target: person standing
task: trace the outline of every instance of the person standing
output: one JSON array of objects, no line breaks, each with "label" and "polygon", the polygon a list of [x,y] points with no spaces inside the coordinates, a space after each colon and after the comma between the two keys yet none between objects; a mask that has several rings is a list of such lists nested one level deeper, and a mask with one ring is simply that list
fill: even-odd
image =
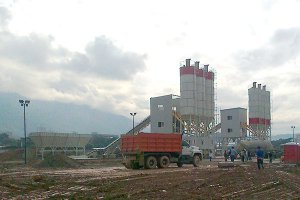
[{"label": "person standing", "polygon": [[224,151],[224,156],[225,162],[227,162],[228,156],[227,150]]},{"label": "person standing", "polygon": [[257,160],[257,164],[259,171],[261,168],[264,169],[263,163],[264,155],[264,151],[259,147],[261,146],[258,146],[256,152]]},{"label": "person standing", "polygon": [[233,145],[229,153],[231,161],[231,162],[235,162],[234,161],[237,155],[237,151],[233,148],[235,147]]},{"label": "person standing", "polygon": [[248,160],[252,160],[251,155],[251,153],[248,149],[247,154],[247,158]]},{"label": "person standing", "polygon": [[268,154],[269,158],[269,163],[272,163],[273,157],[272,151],[271,150]]},{"label": "person standing", "polygon": [[244,150],[245,154],[245,160],[247,163],[248,159],[248,152],[245,148]]},{"label": "person standing", "polygon": [[209,160],[212,161],[213,154],[211,150],[209,152]]},{"label": "person standing", "polygon": [[244,164],[245,160],[245,151],[243,149],[240,154],[241,156],[241,160]]}]

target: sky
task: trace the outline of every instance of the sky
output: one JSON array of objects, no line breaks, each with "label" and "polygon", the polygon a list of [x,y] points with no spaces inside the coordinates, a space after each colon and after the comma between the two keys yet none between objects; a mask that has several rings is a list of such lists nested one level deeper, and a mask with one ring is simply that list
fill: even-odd
[{"label": "sky", "polygon": [[248,0],[211,1],[197,0],[178,1],[176,0],[152,1],[130,0],[125,1],[117,0],[106,1],[96,0],[0,0],[0,92],[13,92],[31,99],[63,102],[84,105],[129,117],[129,112],[137,112],[136,119],[141,120],[149,115],[150,97],[172,94],[180,95],[179,68],[187,57],[202,64],[210,64],[210,68],[216,72],[216,87],[217,99],[216,104],[219,109],[238,107],[248,108],[248,90],[254,81],[266,86],[271,93],[272,115],[272,134],[290,133],[292,125],[300,129],[300,109],[299,104],[300,66],[300,0],[293,0]]}]

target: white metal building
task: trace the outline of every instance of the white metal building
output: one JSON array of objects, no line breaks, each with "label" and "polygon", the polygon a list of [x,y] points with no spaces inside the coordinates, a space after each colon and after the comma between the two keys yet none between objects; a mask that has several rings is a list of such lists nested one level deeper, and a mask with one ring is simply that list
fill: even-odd
[{"label": "white metal building", "polygon": [[179,112],[179,101],[180,97],[175,95],[170,94],[170,95],[161,96],[157,97],[151,97],[150,100],[150,105],[151,127],[151,132],[154,133],[165,133],[180,132],[180,124],[178,120],[176,120],[175,116],[175,112]]},{"label": "white metal building", "polygon": [[221,110],[221,134],[224,139],[228,142],[231,141],[235,141],[247,137],[247,130],[241,125],[247,123],[247,109],[238,107],[239,108],[235,108],[225,109]]},{"label": "white metal building", "polygon": [[253,137],[256,137],[260,139],[268,139],[270,138],[271,130],[271,116],[270,95],[270,91],[266,91],[266,85],[262,86],[259,83],[257,87],[255,82],[253,82],[253,87],[248,89],[249,103],[249,125],[254,132],[252,134]]}]

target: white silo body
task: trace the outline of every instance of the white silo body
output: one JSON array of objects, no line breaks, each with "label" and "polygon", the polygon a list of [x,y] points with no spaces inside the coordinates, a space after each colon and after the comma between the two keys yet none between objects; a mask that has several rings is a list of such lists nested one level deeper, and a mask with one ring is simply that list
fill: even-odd
[{"label": "white silo body", "polygon": [[208,120],[212,120],[214,117],[214,76],[213,72],[207,71],[209,72],[204,72],[205,76],[205,93],[206,109],[206,113],[205,117],[209,118],[208,119]]},{"label": "white silo body", "polygon": [[194,66],[190,66],[190,59],[186,59],[186,65],[180,68],[180,112],[182,120],[186,122],[190,125],[193,123],[196,126],[198,126],[197,130],[201,130],[199,129],[201,123],[203,128],[206,130],[210,123],[212,123],[214,119],[214,73],[208,70],[208,65],[205,65],[203,69],[199,67],[199,62],[195,62]]},{"label": "white silo body", "polygon": [[195,81],[196,81],[195,72],[195,68],[189,64],[188,58],[187,61],[187,66],[180,68],[180,91],[181,95],[180,106],[181,115],[185,116],[188,115],[195,116],[196,114],[195,106],[196,106],[195,92],[196,88]]},{"label": "white silo body", "polygon": [[205,81],[203,69],[199,69],[199,61],[195,62],[195,66],[198,70],[197,71],[196,77],[197,91],[197,114],[200,118],[204,116],[205,102]]},{"label": "white silo body", "polygon": [[256,88],[256,82],[253,82],[253,87],[248,89],[249,101],[249,124],[252,129],[259,135],[256,136],[265,139],[269,137],[269,135],[271,127],[270,125],[271,121],[270,100],[270,92],[266,90],[266,86],[261,87],[260,83]]}]

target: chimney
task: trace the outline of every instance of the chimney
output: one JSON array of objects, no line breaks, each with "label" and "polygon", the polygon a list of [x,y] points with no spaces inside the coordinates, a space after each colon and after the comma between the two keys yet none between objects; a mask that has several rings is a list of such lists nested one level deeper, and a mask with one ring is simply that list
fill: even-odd
[{"label": "chimney", "polygon": [[261,84],[258,84],[258,88],[261,89]]},{"label": "chimney", "polygon": [[190,67],[190,63],[191,59],[186,59],[186,67]]},{"label": "chimney", "polygon": [[205,64],[204,67],[204,71],[207,72],[208,72],[208,68],[209,64]]},{"label": "chimney", "polygon": [[264,85],[263,88],[264,91],[266,91],[266,85]]},{"label": "chimney", "polygon": [[198,70],[199,69],[199,65],[200,61],[195,61],[195,66]]},{"label": "chimney", "polygon": [[256,83],[258,82],[253,82],[253,88],[256,88]]}]

